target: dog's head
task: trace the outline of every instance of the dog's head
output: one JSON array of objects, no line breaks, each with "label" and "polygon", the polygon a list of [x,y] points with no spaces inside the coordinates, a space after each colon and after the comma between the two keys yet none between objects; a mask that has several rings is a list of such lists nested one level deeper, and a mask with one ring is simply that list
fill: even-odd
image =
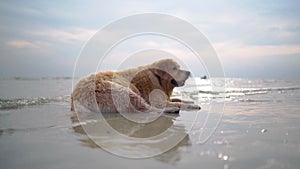
[{"label": "dog's head", "polygon": [[167,83],[169,83],[175,87],[179,87],[184,85],[186,80],[187,80],[190,75],[190,72],[185,70],[180,69],[180,65],[173,60],[171,59],[164,59],[153,63],[151,66],[153,68],[153,73],[163,79],[166,80]]}]

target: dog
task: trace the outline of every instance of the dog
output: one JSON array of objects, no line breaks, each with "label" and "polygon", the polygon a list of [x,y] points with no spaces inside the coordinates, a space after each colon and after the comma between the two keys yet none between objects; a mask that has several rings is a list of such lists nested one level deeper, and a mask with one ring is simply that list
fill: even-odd
[{"label": "dog", "polygon": [[163,59],[150,64],[120,71],[115,71],[97,72],[90,75],[79,80],[71,95],[71,110],[75,110],[77,103],[93,111],[110,112],[162,112],[176,113],[180,110],[199,110],[201,107],[190,102],[181,101],[180,99],[171,99],[172,92],[175,87],[180,87],[184,85],[186,80],[190,77],[191,73],[189,71],[180,69],[180,65],[171,59]]}]

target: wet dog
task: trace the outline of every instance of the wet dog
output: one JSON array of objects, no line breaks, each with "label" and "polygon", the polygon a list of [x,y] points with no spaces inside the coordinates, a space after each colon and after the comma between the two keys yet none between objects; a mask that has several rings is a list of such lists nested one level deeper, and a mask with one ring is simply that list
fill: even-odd
[{"label": "wet dog", "polygon": [[180,65],[171,59],[163,59],[150,64],[134,68],[118,71],[97,72],[81,79],[75,87],[71,95],[71,110],[75,110],[75,105],[79,104],[91,110],[95,111],[99,110],[102,112],[162,112],[160,111],[169,112],[177,112],[181,109],[190,110],[200,109],[200,106],[187,102],[182,101],[178,99],[172,99],[170,98],[175,87],[183,86],[191,73],[188,71],[180,69]]}]

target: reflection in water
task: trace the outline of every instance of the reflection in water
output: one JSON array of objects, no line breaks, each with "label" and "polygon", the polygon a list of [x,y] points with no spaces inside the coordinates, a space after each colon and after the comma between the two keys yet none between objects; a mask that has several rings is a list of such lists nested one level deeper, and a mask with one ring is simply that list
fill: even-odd
[{"label": "reflection in water", "polygon": [[[107,146],[110,146],[108,152],[111,149],[119,148],[120,149],[131,149],[134,151],[139,150],[142,157],[149,152],[150,155],[152,151],[159,152],[155,158],[160,161],[170,163],[175,163],[181,160],[181,151],[180,147],[190,146],[191,145],[189,136],[186,132],[185,125],[178,125],[174,124],[179,115],[168,114],[164,114],[155,120],[149,123],[139,123],[133,122],[128,120],[118,113],[114,113],[102,114],[105,120],[94,120],[100,117],[96,113],[84,114],[82,113],[77,115],[74,113],[71,117],[73,125],[73,130],[77,133],[84,135],[87,135],[90,136],[80,140],[83,146],[87,146],[91,148],[100,148],[104,141],[106,143],[104,149],[107,150]],[[144,145],[144,149],[135,149],[140,142],[129,141],[125,139],[121,140],[116,138],[110,131],[102,131],[98,128],[103,126],[103,123],[107,123],[116,131],[120,133],[125,137],[133,138],[144,139],[144,143],[149,143]],[[176,144],[169,149],[165,150],[164,145],[167,147],[164,142],[167,139],[172,139],[173,136],[167,136],[170,135],[178,135],[178,133],[182,135],[181,140],[178,140]],[[162,137],[157,137],[155,136],[168,132],[170,133],[166,136]],[[162,146],[155,146],[155,142],[162,142]],[[87,119],[84,122],[83,119]],[[111,144],[107,144],[108,141]],[[80,121],[79,123],[78,116]]]},{"label": "reflection in water", "polygon": [[171,164],[176,163],[178,163],[181,159],[183,154],[181,147],[183,148],[189,146],[191,146],[191,143],[189,135],[186,135],[178,144],[168,151],[164,153],[157,156],[156,157],[157,160]]}]

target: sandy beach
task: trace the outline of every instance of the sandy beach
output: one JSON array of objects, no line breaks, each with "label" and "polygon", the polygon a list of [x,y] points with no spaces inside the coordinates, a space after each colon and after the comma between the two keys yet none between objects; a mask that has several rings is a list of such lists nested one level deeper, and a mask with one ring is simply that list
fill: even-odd
[{"label": "sandy beach", "polygon": [[[146,128],[142,125],[131,124],[119,114],[105,115],[105,121],[98,120],[94,114],[88,117],[96,120],[83,123],[76,122],[76,114],[70,111],[69,99],[72,78],[47,78],[39,79],[11,78],[0,80],[0,152],[0,168],[79,168],[141,168],[194,168],[297,168],[300,164],[299,160],[300,148],[299,120],[300,82],[291,80],[235,79],[226,79],[225,106],[223,116],[215,132],[203,143],[199,143],[199,132],[204,129],[201,120],[191,127],[195,116],[198,112],[198,118],[205,117],[210,114],[209,107],[212,100],[217,99],[219,94],[209,92],[209,81],[203,79],[198,91],[189,91],[189,85],[185,88],[175,91],[174,95],[184,93],[187,99],[193,100],[203,107],[200,111],[187,112],[182,111],[177,115],[163,115],[156,121]],[[150,158],[134,159],[121,157],[101,148],[87,136],[82,129],[82,124],[90,128],[101,142],[110,142],[104,145],[115,152],[138,151],[134,153],[142,155],[148,154],[155,150],[148,143],[161,142],[160,138],[147,139],[169,129],[170,136],[166,135],[165,139],[176,133],[181,133],[183,137],[180,142],[164,153]],[[116,130],[124,135],[139,138],[146,138],[148,142],[141,148],[138,142],[126,142],[126,139],[118,139],[108,134],[102,136],[97,129],[106,122]]]}]

